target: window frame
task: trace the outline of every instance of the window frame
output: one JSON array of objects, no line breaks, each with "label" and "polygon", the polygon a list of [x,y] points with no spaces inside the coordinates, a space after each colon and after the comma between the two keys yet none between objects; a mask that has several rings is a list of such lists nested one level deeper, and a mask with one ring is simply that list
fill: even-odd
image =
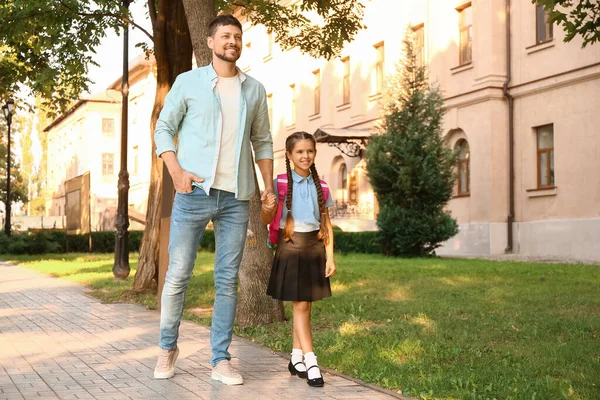
[{"label": "window frame", "polygon": [[[547,124],[541,126],[535,127],[536,152],[537,188],[540,189],[547,189],[556,187],[556,183],[552,166],[554,157],[555,146],[554,145],[554,124]],[[552,138],[552,147],[539,148],[539,143],[540,137],[538,136],[542,133],[542,129],[551,128]],[[541,175],[542,171],[540,167],[542,154],[546,154],[546,166],[545,170],[548,184],[542,184],[541,179]]]},{"label": "window frame", "polygon": [[[542,44],[554,40],[553,31],[553,24],[549,22],[549,15],[544,8],[544,6],[536,3],[535,8],[535,17],[536,21],[535,25],[536,39],[536,44]],[[539,34],[540,32],[540,24],[544,24],[545,29],[544,30],[545,37],[542,39]],[[544,22],[540,21],[540,9],[542,10],[544,17]]]},{"label": "window frame", "polygon": [[267,99],[268,115],[270,127],[271,131],[273,131],[273,93],[271,93],[267,95]]},{"label": "window frame", "polygon": [[351,97],[350,86],[350,58],[351,57],[347,56],[341,59],[343,68],[342,89],[342,105],[350,104]]},{"label": "window frame", "polygon": [[417,64],[421,67],[425,65],[425,46],[424,23],[421,23],[411,27],[414,37],[414,42],[415,44],[414,51]]},{"label": "window frame", "polygon": [[[459,14],[458,18],[459,22],[459,41],[458,45],[459,49],[459,66],[467,65],[473,62],[473,41],[472,37],[473,19],[473,14],[472,3],[468,2],[455,9]],[[469,40],[468,42],[469,48],[469,55],[468,60],[463,59],[463,50],[464,46],[463,41],[463,32],[467,32]],[[467,19],[464,13],[468,9],[470,9],[471,15],[471,22],[467,25],[463,19]]]},{"label": "window frame", "polygon": [[[115,134],[115,118],[102,117],[101,128],[102,134],[105,136],[114,136]],[[107,121],[112,121],[112,131],[109,131],[111,132],[105,130],[105,122],[109,122]]]},{"label": "window frame", "polygon": [[319,115],[321,110],[321,73],[319,69],[313,71],[313,103],[314,101],[313,108],[313,115]]},{"label": "window frame", "polygon": [[[455,144],[455,151],[461,152],[463,145],[466,145],[467,153],[468,154],[463,160],[457,155],[457,197],[463,197],[470,196],[471,192],[470,191],[470,146],[467,140],[461,137]],[[465,180],[466,184],[466,190],[463,190],[462,185],[462,170],[463,164],[465,167],[465,172],[466,176]]]},{"label": "window frame", "polygon": [[375,75],[376,73],[375,90],[375,94],[381,94],[383,91],[384,85],[385,69],[384,71],[385,63],[385,45],[384,40],[374,45],[376,52]]},{"label": "window frame", "polygon": [[289,126],[294,126],[296,123],[296,105],[297,100],[296,95],[296,84],[295,83],[289,85],[290,93],[290,108],[291,106],[290,121]]},{"label": "window frame", "polygon": [[[102,176],[113,176],[114,174],[114,153],[102,153]],[[108,168],[105,170],[105,156],[111,156],[112,158],[110,162],[111,168],[111,172],[104,172],[108,170]],[[108,167],[108,162],[106,165]]]}]

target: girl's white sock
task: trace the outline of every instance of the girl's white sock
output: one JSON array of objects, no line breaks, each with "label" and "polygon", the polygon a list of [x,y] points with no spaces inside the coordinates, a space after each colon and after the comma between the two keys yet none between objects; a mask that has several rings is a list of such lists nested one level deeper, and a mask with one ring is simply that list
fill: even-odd
[{"label": "girl's white sock", "polygon": [[[317,358],[313,351],[308,353],[304,354],[304,360],[308,373],[308,379],[313,379],[318,378],[322,376],[319,368],[317,362]],[[317,366],[317,367],[313,368],[309,368],[312,366]]]},{"label": "girl's white sock", "polygon": [[[294,365],[297,371],[302,371],[300,372],[306,371],[306,367],[303,362],[303,354],[301,349],[297,349],[293,348],[291,354],[291,361],[292,365]],[[301,364],[296,364],[299,363]]]}]

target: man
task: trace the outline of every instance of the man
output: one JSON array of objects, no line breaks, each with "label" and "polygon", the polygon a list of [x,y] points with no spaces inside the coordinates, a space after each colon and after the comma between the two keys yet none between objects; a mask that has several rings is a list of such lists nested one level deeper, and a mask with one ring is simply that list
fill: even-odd
[{"label": "man", "polygon": [[[231,15],[220,15],[210,23],[207,43],[213,54],[212,64],[179,75],[167,96],[156,127],[155,138],[157,153],[163,160],[172,178],[176,191],[171,218],[169,253],[170,261],[161,300],[160,351],[154,374],[155,379],[171,378],[174,374],[176,361],[179,351],[177,347],[178,330],[182,315],[186,290],[191,276],[200,240],[209,221],[213,221],[216,245],[214,274],[216,291],[210,337],[212,352],[212,378],[229,385],[242,384],[244,379],[231,367],[228,349],[231,342],[237,301],[238,271],[244,247],[249,217],[249,200],[253,196],[255,185],[251,152],[251,144],[265,184],[264,198],[273,191],[273,145],[270,131],[265,89],[259,82],[241,72],[235,65],[242,51],[242,27],[239,21]],[[177,147],[173,142],[177,134]]]}]

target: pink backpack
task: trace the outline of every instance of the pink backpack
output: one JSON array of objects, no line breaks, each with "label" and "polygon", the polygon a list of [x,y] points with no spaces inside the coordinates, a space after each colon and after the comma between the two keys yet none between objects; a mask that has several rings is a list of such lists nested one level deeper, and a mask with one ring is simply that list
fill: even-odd
[{"label": "pink backpack", "polygon": [[[287,193],[287,174],[279,174],[277,177],[277,186],[278,198],[277,211],[273,220],[269,225],[269,235],[268,240],[269,244],[274,245],[278,243],[279,232],[280,228],[280,224],[283,208],[285,202],[285,198]],[[327,201],[329,194],[329,189],[326,181],[320,180],[321,185],[325,202]]]}]

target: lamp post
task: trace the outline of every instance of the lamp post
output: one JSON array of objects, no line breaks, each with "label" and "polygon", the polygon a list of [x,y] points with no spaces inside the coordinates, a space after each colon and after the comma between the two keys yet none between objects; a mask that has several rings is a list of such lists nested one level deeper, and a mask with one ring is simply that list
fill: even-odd
[{"label": "lamp post", "polygon": [[[113,268],[113,274],[115,279],[122,280],[128,277],[130,272],[128,248],[128,229],[129,225],[128,210],[128,202],[129,174],[127,170],[127,158],[128,114],[128,92],[129,88],[128,75],[128,35],[129,29],[126,24],[124,28],[123,45],[123,70],[121,90],[122,94],[121,138],[121,145],[120,168],[118,184],[118,203],[115,240],[115,258]],[[123,5],[127,10],[131,0],[122,0]]]},{"label": "lamp post", "polygon": [[10,237],[11,231],[11,209],[10,186],[10,182],[11,152],[11,130],[12,116],[14,108],[14,100],[9,99],[6,103],[2,108],[3,114],[6,119],[7,123],[8,138],[7,143],[7,172],[6,195],[6,199],[5,208],[6,212],[5,227],[5,234]]}]

